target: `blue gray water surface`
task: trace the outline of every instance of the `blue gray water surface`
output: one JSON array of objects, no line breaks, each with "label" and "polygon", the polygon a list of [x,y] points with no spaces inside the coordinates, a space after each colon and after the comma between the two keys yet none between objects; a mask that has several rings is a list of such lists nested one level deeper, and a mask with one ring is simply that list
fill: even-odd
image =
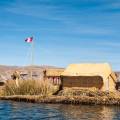
[{"label": "blue gray water surface", "polygon": [[120,120],[120,107],[114,106],[96,106],[80,105],[74,106],[75,105],[70,105],[52,104],[37,104],[20,102],[2,101],[0,101],[0,120]]}]

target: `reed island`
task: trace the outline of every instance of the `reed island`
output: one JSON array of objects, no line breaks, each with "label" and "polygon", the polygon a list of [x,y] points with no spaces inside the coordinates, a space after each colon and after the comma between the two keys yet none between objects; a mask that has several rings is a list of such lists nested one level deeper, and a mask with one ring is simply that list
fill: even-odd
[{"label": "reed island", "polygon": [[24,74],[19,74],[19,72],[15,71],[11,76],[11,80],[7,80],[4,84],[0,86],[0,100],[10,100],[22,102],[21,101],[27,102],[38,103],[42,103],[63,104],[73,104],[104,105],[120,105],[120,99],[119,84],[118,77],[117,73],[113,72],[109,64],[107,63],[103,63],[101,64],[73,64],[69,65],[66,69],[45,69],[42,71],[43,75],[42,80],[35,79],[33,76],[32,79],[22,79],[22,77],[26,75]]}]

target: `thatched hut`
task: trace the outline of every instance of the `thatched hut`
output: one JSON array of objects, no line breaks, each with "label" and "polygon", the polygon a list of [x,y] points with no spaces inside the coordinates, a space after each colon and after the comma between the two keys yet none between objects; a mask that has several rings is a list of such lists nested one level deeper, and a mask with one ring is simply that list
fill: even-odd
[{"label": "thatched hut", "polygon": [[117,84],[115,84],[117,79],[115,74],[112,70],[109,64],[108,63],[105,63],[101,64],[73,64],[69,65],[65,71],[63,72],[61,77],[62,79],[62,86],[63,88],[68,87],[74,87],[89,88],[93,88],[98,89],[103,91],[107,90],[111,91],[115,90],[115,85]]},{"label": "thatched hut", "polygon": [[61,76],[60,78],[62,71],[63,73],[64,69],[46,69],[48,70],[44,70],[44,80],[48,80],[49,81],[55,85],[57,85],[61,84]]}]

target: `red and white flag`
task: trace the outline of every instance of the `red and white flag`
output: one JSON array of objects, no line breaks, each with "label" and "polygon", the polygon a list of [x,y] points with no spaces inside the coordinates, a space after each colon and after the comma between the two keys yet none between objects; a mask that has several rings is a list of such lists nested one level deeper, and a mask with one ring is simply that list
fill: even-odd
[{"label": "red and white flag", "polygon": [[29,38],[25,39],[25,42],[30,43],[33,41],[33,37],[27,37]]}]

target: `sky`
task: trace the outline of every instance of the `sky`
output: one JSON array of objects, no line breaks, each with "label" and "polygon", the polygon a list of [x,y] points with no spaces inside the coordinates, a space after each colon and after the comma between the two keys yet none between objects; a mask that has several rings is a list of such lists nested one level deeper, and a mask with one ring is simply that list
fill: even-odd
[{"label": "sky", "polygon": [[110,63],[114,70],[120,70],[120,0],[0,0],[0,65],[30,65],[30,44],[23,41],[28,37],[33,36],[34,44],[34,65],[48,65],[52,66],[65,67],[72,63],[99,63],[106,62]]}]

